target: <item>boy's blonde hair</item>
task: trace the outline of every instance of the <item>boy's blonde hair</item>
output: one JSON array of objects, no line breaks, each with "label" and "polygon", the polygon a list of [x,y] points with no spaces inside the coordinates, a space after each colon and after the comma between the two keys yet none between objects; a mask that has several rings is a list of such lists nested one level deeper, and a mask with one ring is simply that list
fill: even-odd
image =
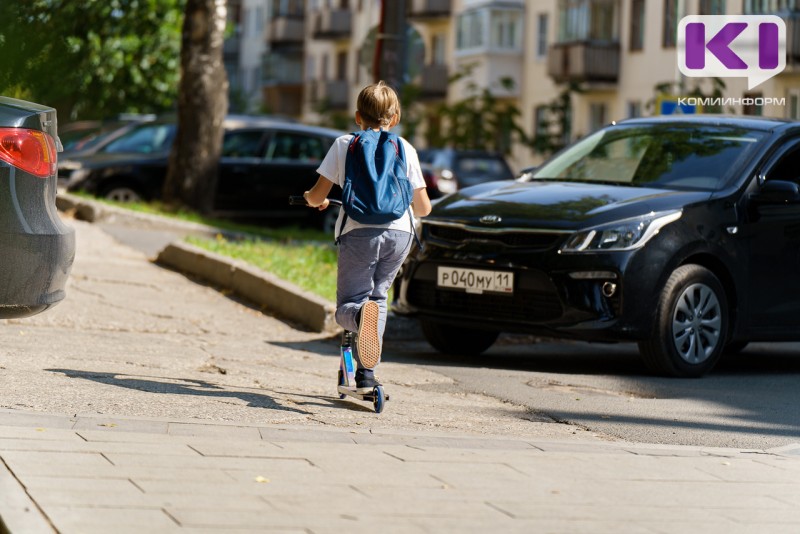
[{"label": "boy's blonde hair", "polygon": [[400,118],[401,108],[397,93],[382,80],[376,83],[366,86],[359,94],[357,100],[357,109],[367,126],[371,126],[388,127],[394,115]]}]

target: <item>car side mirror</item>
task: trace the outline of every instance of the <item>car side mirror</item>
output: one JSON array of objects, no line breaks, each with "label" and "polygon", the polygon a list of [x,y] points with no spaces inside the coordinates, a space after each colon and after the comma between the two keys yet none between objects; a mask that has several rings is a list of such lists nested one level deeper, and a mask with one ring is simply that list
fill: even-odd
[{"label": "car side mirror", "polygon": [[800,187],[794,182],[782,180],[769,180],[764,183],[759,192],[754,195],[753,199],[759,203],[772,204],[779,204],[794,203],[800,201]]}]

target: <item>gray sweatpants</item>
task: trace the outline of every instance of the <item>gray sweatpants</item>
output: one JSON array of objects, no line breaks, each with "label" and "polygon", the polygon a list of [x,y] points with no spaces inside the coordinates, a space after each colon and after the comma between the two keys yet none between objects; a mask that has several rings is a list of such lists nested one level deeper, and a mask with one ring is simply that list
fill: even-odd
[{"label": "gray sweatpants", "polygon": [[381,340],[385,331],[387,308],[387,296],[398,271],[410,250],[413,236],[410,232],[377,228],[358,228],[350,231],[340,237],[338,257],[336,322],[345,329],[358,332],[357,314],[367,300],[377,301],[380,312],[378,327]]}]

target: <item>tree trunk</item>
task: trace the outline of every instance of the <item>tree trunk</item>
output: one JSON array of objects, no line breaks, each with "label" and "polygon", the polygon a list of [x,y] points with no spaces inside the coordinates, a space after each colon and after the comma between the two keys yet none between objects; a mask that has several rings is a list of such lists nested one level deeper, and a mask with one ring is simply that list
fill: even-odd
[{"label": "tree trunk", "polygon": [[176,136],[169,159],[169,166],[163,192],[164,201],[170,204],[182,204],[203,213],[211,211],[217,183],[218,162],[220,157],[223,131],[223,123],[228,107],[228,82],[223,63],[223,45],[227,11],[226,0],[187,0],[182,31],[181,62],[181,73],[178,98],[178,120]]}]

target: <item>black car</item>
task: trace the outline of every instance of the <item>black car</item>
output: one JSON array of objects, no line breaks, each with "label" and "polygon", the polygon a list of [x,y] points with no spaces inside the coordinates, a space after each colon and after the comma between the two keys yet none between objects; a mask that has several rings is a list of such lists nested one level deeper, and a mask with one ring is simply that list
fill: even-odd
[{"label": "black car", "polygon": [[[335,211],[300,210],[289,206],[286,199],[313,186],[317,177],[316,170],[335,139],[344,132],[272,118],[247,116],[229,116],[225,122],[217,188],[214,200],[214,214],[221,217],[250,219],[312,217],[321,225],[332,228],[335,218]],[[59,178],[68,191],[84,191],[103,198],[121,201],[151,200],[160,198],[166,176],[169,156],[176,130],[174,118],[142,123],[106,145],[93,155],[66,160],[59,165]]]},{"label": "black car", "polygon": [[109,120],[96,120],[78,121],[59,126],[59,137],[62,141],[63,151],[60,159],[88,156],[100,150],[104,146],[134,128],[137,124],[156,119],[154,115],[123,115],[118,118]]},{"label": "black car", "polygon": [[75,252],[74,230],[61,222],[56,209],[56,169],[58,141],[56,111],[50,107],[0,96],[0,319],[19,318],[39,313],[60,302],[65,296],[65,289]]},{"label": "black car", "polygon": [[800,123],[768,119],[707,116],[627,120],[607,127],[571,145],[519,181],[474,185],[442,199],[422,222],[422,249],[411,255],[402,272],[399,311],[418,315],[429,343],[446,353],[479,353],[491,346],[501,331],[598,341],[636,341],[646,366],[658,374],[694,378],[710,371],[724,352],[740,351],[748,341],[800,341]]},{"label": "black car", "polygon": [[500,153],[482,150],[464,150],[449,148],[430,148],[418,150],[418,154],[426,182],[428,193],[431,198],[438,198],[462,188],[486,182],[498,180],[511,180],[515,177],[504,156]]}]

